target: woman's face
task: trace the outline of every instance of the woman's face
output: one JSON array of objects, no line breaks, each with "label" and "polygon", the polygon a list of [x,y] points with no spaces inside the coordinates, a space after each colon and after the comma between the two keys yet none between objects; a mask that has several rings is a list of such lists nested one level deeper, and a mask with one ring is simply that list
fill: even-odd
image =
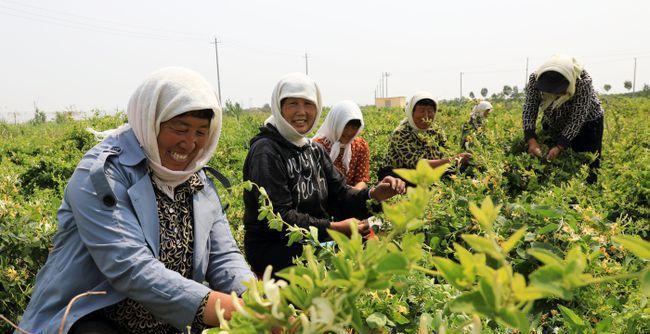
[{"label": "woman's face", "polygon": [[183,171],[205,146],[209,135],[210,124],[210,120],[187,115],[184,116],[180,115],[160,124],[160,130],[157,139],[159,153],[162,165],[167,168],[174,171]]},{"label": "woman's face", "polygon": [[347,123],[342,132],[339,142],[344,145],[350,143],[359,130],[360,127],[355,124],[351,123]]},{"label": "woman's face", "polygon": [[281,101],[281,115],[297,132],[304,135],[312,128],[317,114],[317,106],[312,101],[301,98],[288,97]]},{"label": "woman's face", "polygon": [[434,106],[426,105],[416,105],[413,111],[413,120],[416,126],[417,127],[422,130],[428,129],[433,121],[436,113],[436,110]]}]

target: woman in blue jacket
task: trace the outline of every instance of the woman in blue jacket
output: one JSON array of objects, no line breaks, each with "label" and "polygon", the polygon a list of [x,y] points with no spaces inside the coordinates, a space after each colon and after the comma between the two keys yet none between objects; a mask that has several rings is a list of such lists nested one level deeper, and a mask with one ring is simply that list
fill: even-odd
[{"label": "woman in blue jacket", "polygon": [[37,276],[31,300],[19,326],[30,333],[56,333],[62,321],[66,306],[75,295],[88,291],[106,291],[105,295],[86,296],[73,304],[66,321],[63,333],[179,333],[191,325],[193,331],[217,325],[215,303],[219,299],[228,317],[235,301],[230,292],[240,295],[245,289],[243,282],[255,279],[234,240],[214,186],[203,170],[216,148],[221,128],[221,111],[214,89],[197,73],[188,69],[170,67],[154,72],[132,95],[127,110],[128,124],[116,130],[104,140],[85,154],[68,183],[58,215],[59,224],[53,247],[46,263]]}]

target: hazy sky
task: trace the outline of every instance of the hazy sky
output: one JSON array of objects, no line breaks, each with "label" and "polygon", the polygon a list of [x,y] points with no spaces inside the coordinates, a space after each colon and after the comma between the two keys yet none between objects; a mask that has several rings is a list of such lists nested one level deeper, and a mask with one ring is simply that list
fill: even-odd
[{"label": "hazy sky", "polygon": [[342,99],[351,99],[361,104],[371,104],[382,72],[389,72],[388,95],[407,96],[418,90],[428,90],[441,99],[459,96],[459,73],[464,71],[463,94],[486,87],[492,92],[501,90],[504,84],[524,86],[526,57],[530,59],[531,72],[553,53],[568,53],[578,58],[592,75],[595,87],[601,91],[604,83],[612,84],[612,91],[623,91],[623,81],[633,79],[634,57],[637,57],[637,90],[650,81],[650,0],[590,1],[551,0],[537,1],[255,1],[237,0],[219,1],[115,0],[111,1],[71,0],[49,1],[21,0],[0,0],[0,118],[13,121],[13,111],[32,117],[34,100],[43,111],[51,112],[73,106],[80,110],[125,108],[131,93],[147,74],[161,67],[172,65],[189,67],[198,71],[217,87],[213,37],[218,36],[222,96],[245,106],[260,106],[269,101],[274,84],[285,73],[305,70],[304,52],[309,53],[309,73],[321,87],[325,104],[330,105]]}]

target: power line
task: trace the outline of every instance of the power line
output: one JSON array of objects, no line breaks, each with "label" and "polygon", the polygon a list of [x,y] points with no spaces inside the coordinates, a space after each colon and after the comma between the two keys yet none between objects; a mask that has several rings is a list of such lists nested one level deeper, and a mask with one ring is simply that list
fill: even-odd
[{"label": "power line", "polygon": [[[0,5],[0,9],[4,8],[4,10],[0,10],[1,15],[16,17],[33,21],[57,25],[84,31],[92,31],[122,36],[140,38],[159,40],[172,40],[185,42],[192,41],[196,41],[200,40],[205,41],[205,39],[189,38],[179,38],[167,35],[155,34],[124,29],[106,27],[82,22],[78,22],[40,14],[30,13],[26,11],[18,10]],[[7,12],[6,10],[15,11],[13,12]]]},{"label": "power line", "polygon": [[129,26],[140,29],[155,30],[164,33],[179,35],[184,35],[184,37],[199,38],[204,38],[205,36],[194,33],[177,31],[155,27],[148,26],[126,22],[121,22],[95,17],[86,16],[67,12],[49,8],[42,7],[11,0],[0,0],[0,1],[12,6],[25,7],[48,13],[56,13],[65,16],[78,18],[95,23],[99,21],[121,26]]}]

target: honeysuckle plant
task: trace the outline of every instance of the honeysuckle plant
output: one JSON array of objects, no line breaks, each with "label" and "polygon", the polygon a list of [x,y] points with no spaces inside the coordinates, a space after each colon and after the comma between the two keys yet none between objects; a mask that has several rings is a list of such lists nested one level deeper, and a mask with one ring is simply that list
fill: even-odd
[{"label": "honeysuckle plant", "polygon": [[[268,220],[271,228],[285,231],[290,235],[289,242],[305,241],[302,256],[294,265],[277,273],[279,280],[271,277],[271,267],[267,268],[261,281],[248,282],[248,290],[243,296],[244,305],[237,305],[237,310],[228,322],[220,315],[221,325],[219,329],[208,330],[209,333],[255,333],[282,330],[287,333],[349,333],[350,328],[359,333],[372,333],[390,321],[381,314],[373,314],[364,319],[357,305],[358,298],[370,292],[392,289],[395,275],[416,272],[439,277],[460,291],[459,295],[447,304],[450,311],[468,315],[467,320],[456,328],[448,328],[444,321],[435,329],[430,316],[423,314],[419,321],[419,333],[443,332],[454,333],[465,327],[480,331],[482,317],[525,333],[531,329],[528,314],[536,300],[550,298],[572,300],[576,289],[591,284],[622,278],[642,278],[644,292],[648,289],[648,268],[638,273],[596,278],[585,271],[589,259],[598,256],[597,252],[586,255],[579,246],[572,247],[563,258],[543,248],[528,248],[528,254],[542,264],[527,277],[515,271],[509,261],[510,254],[526,235],[527,227],[523,226],[506,238],[497,234],[493,228],[501,208],[487,196],[480,205],[470,203],[469,208],[482,233],[461,235],[465,245],[453,243],[455,259],[426,255],[424,237],[418,230],[426,223],[421,217],[433,193],[432,186],[440,186],[439,180],[448,166],[433,169],[423,160],[413,170],[397,169],[397,174],[418,186],[408,189],[405,196],[393,203],[382,203],[385,220],[390,223],[390,228],[379,238],[364,240],[353,225],[350,237],[332,230],[328,230],[329,237],[336,243],[336,247],[327,249],[328,257],[320,256],[322,249],[316,230],[297,228],[284,222],[275,211],[263,188],[259,188],[261,208],[259,218]],[[637,237],[621,236],[615,239],[643,259],[648,259],[648,243]],[[247,184],[249,190],[256,185]]]}]

